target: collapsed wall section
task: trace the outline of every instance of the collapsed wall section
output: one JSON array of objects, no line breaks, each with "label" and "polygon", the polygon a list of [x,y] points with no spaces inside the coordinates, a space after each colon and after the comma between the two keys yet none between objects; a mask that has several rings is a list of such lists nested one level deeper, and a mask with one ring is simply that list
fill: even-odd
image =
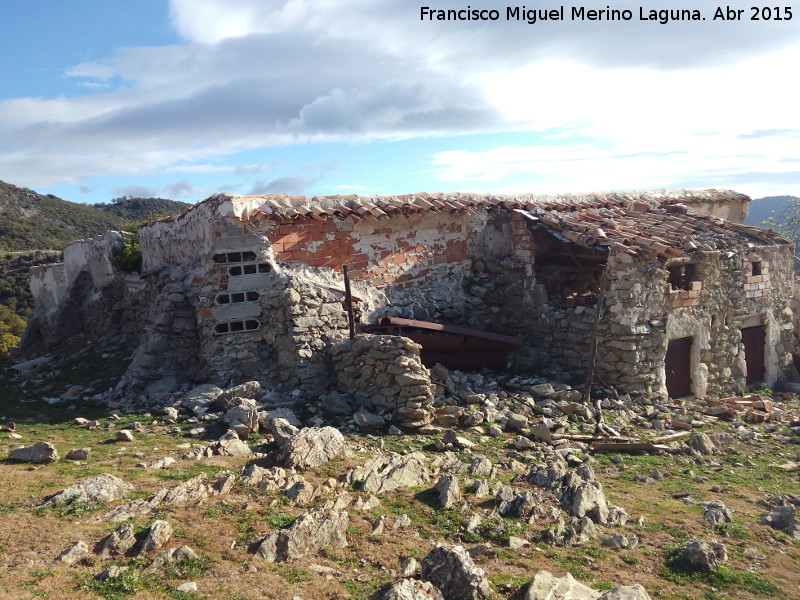
[{"label": "collapsed wall section", "polygon": [[70,244],[63,250],[63,262],[33,267],[30,271],[30,288],[35,301],[35,308],[19,348],[23,351],[40,344],[51,348],[75,335],[84,333],[93,338],[107,338],[133,334],[136,328],[135,302],[125,294],[125,286],[112,264],[112,254],[123,238],[123,234],[115,231],[109,231],[102,235]]}]

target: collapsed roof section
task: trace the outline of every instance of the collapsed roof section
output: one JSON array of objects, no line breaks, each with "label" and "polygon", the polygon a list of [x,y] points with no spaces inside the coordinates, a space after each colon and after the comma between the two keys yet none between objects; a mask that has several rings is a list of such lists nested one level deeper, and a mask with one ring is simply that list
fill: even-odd
[{"label": "collapsed roof section", "polygon": [[549,210],[538,207],[531,210],[519,210],[532,224],[533,228],[542,227],[561,238],[579,245],[604,250],[610,248],[632,255],[653,255],[665,259],[684,257],[696,250],[725,250],[733,247],[733,237],[743,238],[753,243],[786,245],[792,242],[771,231],[724,220],[720,218],[689,211],[684,204],[673,204],[661,206],[643,203],[602,207],[589,205],[568,211],[561,209]]}]

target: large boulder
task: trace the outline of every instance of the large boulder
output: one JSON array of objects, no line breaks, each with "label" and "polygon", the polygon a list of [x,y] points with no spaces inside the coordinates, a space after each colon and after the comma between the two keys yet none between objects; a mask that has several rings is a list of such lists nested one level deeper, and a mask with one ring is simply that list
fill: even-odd
[{"label": "large boulder", "polygon": [[55,447],[50,443],[41,441],[26,447],[20,447],[13,449],[9,452],[8,459],[15,461],[35,463],[51,463],[59,460],[60,457]]},{"label": "large boulder", "polygon": [[217,396],[214,402],[215,407],[222,410],[226,410],[241,403],[236,399],[254,399],[260,390],[260,385],[258,381],[251,381],[240,385],[235,386],[226,390]]},{"label": "large boulder", "polygon": [[299,432],[299,429],[284,418],[277,417],[269,420],[267,428],[269,432],[278,446],[281,446]]},{"label": "large boulder", "polygon": [[682,551],[681,557],[688,567],[695,570],[709,570],[715,568],[721,562],[727,558],[727,554],[724,545],[718,543],[710,544],[695,538],[693,538],[687,541]]},{"label": "large boulder", "polygon": [[304,469],[317,467],[329,461],[343,451],[345,446],[345,440],[341,432],[332,427],[324,427],[320,428],[305,428],[289,439],[281,448],[277,457],[277,463],[286,468],[297,468]]},{"label": "large boulder", "polygon": [[536,497],[530,490],[520,490],[510,486],[502,485],[498,490],[495,497],[496,511],[503,517],[511,518],[516,517],[527,519],[534,515],[541,503],[541,499]]},{"label": "large boulder", "polygon": [[491,588],[484,571],[474,563],[471,557],[461,545],[439,544],[422,560],[422,578],[430,582],[440,590],[445,600],[479,600],[483,598],[488,598],[491,594]]},{"label": "large boulder", "polygon": [[380,454],[368,460],[365,464],[355,468],[347,473],[346,482],[351,485],[361,482],[363,490],[375,494],[385,493],[399,488],[414,487],[424,484],[432,478],[432,474],[427,457],[419,452],[414,452],[407,455],[402,455],[394,453]]},{"label": "large boulder", "polygon": [[326,546],[343,547],[347,545],[346,532],[349,522],[347,510],[329,510],[321,508],[313,508],[300,516],[289,528],[272,533],[263,539],[256,550],[256,554],[262,557],[268,562],[277,562],[295,559],[315,554]]},{"label": "large boulder", "polygon": [[770,526],[776,529],[785,530],[793,529],[797,526],[796,511],[796,507],[791,504],[783,506],[778,506],[774,507],[769,511],[763,514],[759,522]]},{"label": "large boulder", "polygon": [[693,432],[690,437],[686,442],[687,446],[692,449],[703,455],[713,454],[717,448],[708,434],[701,432]]},{"label": "large boulder", "polygon": [[732,515],[731,510],[727,508],[723,501],[719,500],[710,500],[702,503],[705,519],[713,526],[723,523],[732,522]]},{"label": "large boulder", "polygon": [[46,499],[41,505],[45,506],[58,503],[99,502],[106,503],[123,499],[135,489],[132,485],[112,475],[104,473],[69,487]]},{"label": "large boulder", "polygon": [[575,580],[570,573],[566,573],[563,577],[559,578],[546,571],[540,571],[533,576],[523,600],[652,600],[642,585],[635,584],[630,586],[618,586],[604,592],[589,587]]},{"label": "large boulder", "polygon": [[223,391],[222,389],[212,384],[204,384],[196,387],[191,390],[180,400],[183,407],[197,415],[205,413],[214,403]]},{"label": "large boulder", "polygon": [[441,476],[434,488],[438,495],[437,500],[439,507],[446,509],[452,508],[463,501],[463,495],[460,488],[460,483],[457,477],[451,474],[446,474]]}]

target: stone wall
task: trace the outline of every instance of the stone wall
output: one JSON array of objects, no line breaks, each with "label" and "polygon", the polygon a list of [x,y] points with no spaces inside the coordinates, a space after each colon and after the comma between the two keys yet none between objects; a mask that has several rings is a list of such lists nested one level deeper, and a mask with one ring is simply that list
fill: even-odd
[{"label": "stone wall", "polygon": [[434,387],[431,383],[429,370],[420,362],[420,345],[405,337],[359,334],[352,340],[347,340],[333,347],[332,357],[340,390],[354,395],[362,408],[387,416],[391,420],[406,428],[418,428],[430,422]]},{"label": "stone wall", "polygon": [[[148,224],[139,231],[145,265],[142,281],[124,281],[110,270],[109,242],[75,245],[64,265],[34,271],[40,333],[55,323],[60,334],[88,332],[92,335],[124,335],[137,347],[128,380],[143,384],[171,374],[183,380],[204,380],[226,385],[249,379],[312,393],[329,390],[335,380],[331,350],[348,337],[341,266],[350,266],[357,322],[366,324],[388,315],[489,328],[523,336],[526,346],[514,356],[518,368],[556,367],[577,381],[584,377],[596,309],[588,296],[577,305],[554,304],[543,276],[547,254],[539,247],[528,222],[519,213],[499,207],[465,214],[439,213],[392,218],[300,219],[289,224],[248,220],[249,200],[214,196],[181,216]],[[772,383],[786,374],[791,346],[791,321],[788,309],[791,292],[791,250],[787,247],[762,246],[731,235],[733,251],[693,253],[694,278],[684,290],[670,288],[670,264],[622,253],[612,254],[599,329],[597,373],[601,379],[631,392],[664,397],[664,357],[670,339],[692,336],[692,389],[696,395],[734,393],[744,385],[745,371],[740,329],[755,323],[765,325],[768,339],[767,380]],[[397,397],[383,408],[398,410]],[[596,255],[591,273],[600,273]]]},{"label": "stone wall", "polygon": [[463,322],[465,318],[465,282],[471,271],[470,246],[475,243],[476,234],[484,229],[487,214],[476,215],[440,215],[412,216],[402,220],[394,219],[391,225],[371,217],[357,221],[351,219],[301,220],[285,225],[267,225],[264,230],[277,260],[289,264],[300,264],[341,272],[342,265],[348,265],[351,280],[367,282],[370,287],[384,292],[388,297],[392,315],[425,320],[447,320],[451,322]]}]

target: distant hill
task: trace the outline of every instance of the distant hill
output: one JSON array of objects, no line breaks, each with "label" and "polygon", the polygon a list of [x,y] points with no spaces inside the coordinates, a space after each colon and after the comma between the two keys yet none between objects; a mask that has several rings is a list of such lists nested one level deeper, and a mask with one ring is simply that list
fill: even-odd
[{"label": "distant hill", "polygon": [[772,196],[755,199],[751,202],[748,215],[745,220],[745,224],[759,226],[764,226],[764,222],[772,216],[777,220],[791,200],[800,201],[800,198],[793,196]]},{"label": "distant hill", "polygon": [[109,229],[118,229],[123,225],[143,221],[156,216],[181,212],[191,205],[185,203],[159,198],[134,198],[126,197],[114,199],[111,203],[93,205],[70,202],[51,195],[44,195],[0,181],[0,251],[19,251],[41,249],[61,249],[70,242],[102,233]]}]

